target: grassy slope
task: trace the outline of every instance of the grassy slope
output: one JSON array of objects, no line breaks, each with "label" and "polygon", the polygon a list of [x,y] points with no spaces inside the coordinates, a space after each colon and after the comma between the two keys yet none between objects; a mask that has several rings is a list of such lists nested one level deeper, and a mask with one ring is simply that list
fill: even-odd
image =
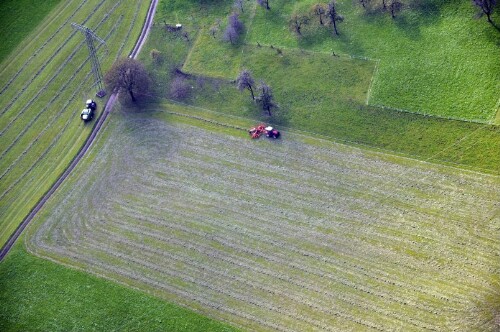
[{"label": "grassy slope", "polygon": [[[221,80],[196,77],[190,80],[195,92],[185,103],[234,115],[249,117],[259,121],[269,121],[284,126],[324,135],[338,140],[355,142],[385,149],[427,160],[433,160],[466,166],[500,174],[500,128],[481,124],[448,120],[368,106],[364,103],[373,69],[373,61],[356,59],[349,60],[346,56],[332,57],[330,52],[304,52],[284,48],[282,57],[268,47],[261,47],[240,44],[236,48],[240,65],[251,70],[257,80],[261,78],[268,82],[274,89],[276,101],[282,106],[271,119],[265,116],[251,103],[247,90],[240,94],[229,81],[235,79],[233,64],[225,72],[220,70],[225,60],[217,56],[221,47],[228,47],[209,36],[206,30],[217,18],[224,19],[223,15],[205,15],[200,26],[195,25],[198,11],[186,4],[183,8],[171,9],[177,17],[182,14],[196,19],[190,21],[188,27],[191,35],[197,35],[189,42],[184,42],[180,36],[163,32],[157,27],[146,49],[156,48],[162,51],[168,60],[171,53],[176,64],[184,63],[183,56],[187,58],[183,69],[202,75],[209,74],[226,78]],[[285,18],[275,13],[262,13],[261,8],[256,8],[255,20],[250,21],[254,8],[248,4],[245,10],[244,20],[250,32],[249,40],[254,34],[267,39],[260,40],[261,44],[287,45],[293,47],[329,49],[329,42],[338,43],[343,41],[324,36],[318,39],[324,44],[298,45],[295,37],[281,27]],[[159,96],[168,96],[168,81],[171,76],[171,63],[167,60],[160,66],[152,66],[146,51],[142,57],[157,76]],[[389,20],[379,25],[393,27],[394,23]],[[283,10],[293,11],[292,4],[287,4]],[[230,11],[221,9],[221,14]],[[481,22],[472,21],[481,27]],[[339,63],[343,63],[341,67],[334,67]]]},{"label": "grassy slope", "polygon": [[24,40],[38,25],[47,15],[61,0],[38,1],[30,0],[5,0],[0,2],[0,22],[2,22],[0,29],[0,40],[2,40],[2,46],[0,49],[0,63],[16,48],[20,41]]},{"label": "grassy slope", "polygon": [[19,243],[0,266],[0,330],[5,331],[155,331],[234,331],[229,326],[222,324],[180,307],[165,302],[157,298],[115,283],[38,258],[27,253]]},{"label": "grassy slope", "polygon": [[289,15],[294,11],[305,12],[315,1],[302,1],[298,6],[286,1],[277,0],[274,7],[280,10],[268,12],[258,9],[248,38],[249,42],[295,47],[325,51],[333,50],[337,52],[376,59],[380,59],[379,70],[375,78],[370,104],[448,117],[468,119],[486,122],[491,121],[496,112],[500,77],[500,65],[495,56],[498,52],[499,32],[483,20],[478,21],[473,18],[475,10],[469,2],[458,4],[454,1],[427,0],[413,9],[404,11],[394,21],[387,13],[383,14],[378,11],[367,13],[357,3],[347,0],[339,1],[339,12],[345,17],[345,21],[339,25],[340,37],[332,37],[328,29],[306,28],[304,38],[297,41],[286,28]]},{"label": "grassy slope", "polygon": [[[1,139],[0,150],[0,172],[2,176],[0,183],[0,244],[4,243],[17,226],[67,166],[84,142],[91,130],[94,122],[84,124],[79,117],[84,100],[94,95],[95,89],[91,87],[93,79],[90,75],[90,64],[83,61],[89,56],[82,34],[71,29],[70,22],[79,22],[95,29],[96,33],[108,42],[108,53],[104,56],[102,49],[98,53],[101,59],[103,71],[106,71],[117,56],[126,56],[137,38],[149,3],[145,0],[138,2],[132,6],[126,6],[123,1],[92,0],[83,2],[75,0],[61,3],[48,17],[47,23],[40,26],[19,47],[19,52],[5,60],[0,67],[0,72],[5,79],[0,86],[3,90],[0,106],[2,113],[0,120]],[[98,100],[98,112],[101,112],[105,100]]]}]

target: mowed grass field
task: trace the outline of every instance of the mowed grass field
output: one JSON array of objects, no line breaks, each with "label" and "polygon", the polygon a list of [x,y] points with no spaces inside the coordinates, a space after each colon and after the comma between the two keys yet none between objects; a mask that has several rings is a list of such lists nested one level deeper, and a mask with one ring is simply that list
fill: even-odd
[{"label": "mowed grass field", "polygon": [[[85,141],[95,122],[84,123],[78,118],[86,99],[95,97],[96,88],[92,86],[94,82],[88,57],[88,51],[83,34],[70,26],[72,22],[85,25],[107,42],[108,48],[96,45],[103,70],[107,70],[117,57],[127,56],[138,37],[150,1],[139,1],[131,5],[128,1],[86,0],[62,1],[47,17],[45,21],[26,38],[0,65],[1,80],[0,85],[0,245],[4,244],[14,230],[68,165]],[[98,116],[106,100],[98,99]]]},{"label": "mowed grass field", "polygon": [[16,46],[32,31],[33,31],[46,16],[61,0],[53,0],[41,2],[36,2],[29,0],[25,0],[21,1],[17,0],[5,0],[0,3],[0,21],[2,24],[0,27],[0,34],[2,41],[2,47],[0,50],[0,62],[11,53]]},{"label": "mowed grass field", "polygon": [[169,114],[177,110],[167,108],[154,112],[114,114],[103,139],[42,213],[36,227],[30,228],[27,246],[32,252],[153,293],[248,330],[280,330],[293,331],[320,330],[493,330],[500,309],[492,296],[498,292],[498,274],[500,178],[352,147],[287,132],[280,141],[249,140],[245,131],[232,128],[235,124],[226,119],[226,127]]}]

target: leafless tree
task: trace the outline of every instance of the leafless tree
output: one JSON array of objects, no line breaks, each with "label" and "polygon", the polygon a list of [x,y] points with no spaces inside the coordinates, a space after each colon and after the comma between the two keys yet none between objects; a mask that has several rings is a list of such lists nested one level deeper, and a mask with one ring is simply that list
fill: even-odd
[{"label": "leafless tree", "polygon": [[255,100],[255,98],[253,88],[255,82],[252,76],[250,71],[249,71],[245,69],[240,72],[240,73],[236,80],[237,88],[241,91],[245,90],[243,89],[248,89],[250,92],[253,100]]},{"label": "leafless tree", "polygon": [[238,9],[243,13],[244,13],[244,0],[235,0],[233,6]]},{"label": "leafless tree", "polygon": [[180,100],[182,100],[188,98],[190,94],[192,89],[187,79],[181,76],[176,76],[172,81],[170,85],[170,96],[175,99]]},{"label": "leafless tree", "polygon": [[396,13],[400,12],[404,7],[404,4],[401,2],[397,0],[391,0],[389,7],[391,14],[392,18],[394,18],[396,17]]},{"label": "leafless tree", "polygon": [[342,22],[344,18],[337,12],[335,0],[334,2],[333,0],[328,3],[326,14],[326,15],[329,20],[329,23],[333,25],[334,31],[336,35],[340,35],[339,34],[337,27],[337,22]]},{"label": "leafless tree", "polygon": [[269,5],[269,0],[257,0],[257,4],[266,9],[269,10],[271,9]]},{"label": "leafless tree", "polygon": [[316,4],[312,7],[311,11],[313,14],[319,17],[319,22],[322,26],[324,24],[323,19],[323,17],[326,13],[327,8],[326,7],[324,4]]},{"label": "leafless tree", "polygon": [[273,97],[273,93],[271,87],[265,83],[266,82],[261,81],[259,86],[258,87],[259,95],[256,99],[257,101],[261,106],[264,111],[267,111],[269,116],[272,116],[271,110],[277,107],[277,104],[274,102]]},{"label": "leafless tree", "polygon": [[486,15],[489,23],[496,27],[490,16],[493,14],[494,8],[496,4],[496,0],[472,0],[473,4],[481,9],[482,13]]},{"label": "leafless tree", "polygon": [[291,30],[294,31],[297,35],[302,36],[301,30],[303,26],[309,23],[309,17],[305,15],[299,14],[293,14],[289,21],[289,25]]}]

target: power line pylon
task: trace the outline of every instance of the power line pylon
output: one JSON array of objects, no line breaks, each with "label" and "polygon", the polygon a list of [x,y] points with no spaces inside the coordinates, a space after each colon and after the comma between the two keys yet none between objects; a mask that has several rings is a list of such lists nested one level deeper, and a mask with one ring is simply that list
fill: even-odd
[{"label": "power line pylon", "polygon": [[98,91],[96,95],[99,97],[103,97],[106,94],[102,82],[102,73],[96,49],[94,44],[94,40],[98,41],[102,45],[106,46],[105,41],[96,35],[93,31],[86,27],[82,25],[75,23],[71,23],[72,27],[82,32],[85,36],[86,41],[89,51],[89,53],[92,65],[92,71],[94,75],[95,79],[95,84],[97,87]]}]

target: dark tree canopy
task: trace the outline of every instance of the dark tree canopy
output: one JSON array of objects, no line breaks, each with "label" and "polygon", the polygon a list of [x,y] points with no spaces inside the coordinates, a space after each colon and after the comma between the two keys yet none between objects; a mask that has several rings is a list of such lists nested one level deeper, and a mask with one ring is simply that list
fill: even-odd
[{"label": "dark tree canopy", "polygon": [[106,74],[104,79],[106,87],[111,91],[116,92],[124,91],[128,92],[133,102],[136,102],[138,95],[147,93],[149,88],[150,80],[149,76],[143,64],[136,60],[131,58],[121,58],[112,65],[111,69]]},{"label": "dark tree canopy", "polygon": [[248,89],[250,92],[253,100],[255,100],[254,92],[253,91],[253,87],[255,83],[250,71],[249,71],[245,69],[240,72],[240,73],[236,80],[237,88],[241,91],[245,90],[243,89]]},{"label": "dark tree canopy", "polygon": [[488,22],[492,24],[493,25],[495,25],[491,18],[492,13],[493,15],[494,8],[496,4],[496,0],[472,0],[473,4],[481,9],[482,13],[486,15],[487,17]]},{"label": "dark tree canopy", "polygon": [[328,4],[326,14],[330,24],[333,26],[335,34],[339,36],[339,33],[337,27],[337,22],[341,22],[343,21],[343,17],[337,12],[336,5],[335,1],[330,1]]},{"label": "dark tree canopy", "polygon": [[257,0],[257,4],[264,8],[268,10],[270,10],[269,1],[270,0]]},{"label": "dark tree canopy", "polygon": [[273,95],[271,87],[265,83],[266,82],[261,81],[259,87],[258,85],[259,95],[256,99],[261,106],[264,111],[267,111],[269,116],[272,116],[271,110],[277,107],[277,105],[273,100]]}]

